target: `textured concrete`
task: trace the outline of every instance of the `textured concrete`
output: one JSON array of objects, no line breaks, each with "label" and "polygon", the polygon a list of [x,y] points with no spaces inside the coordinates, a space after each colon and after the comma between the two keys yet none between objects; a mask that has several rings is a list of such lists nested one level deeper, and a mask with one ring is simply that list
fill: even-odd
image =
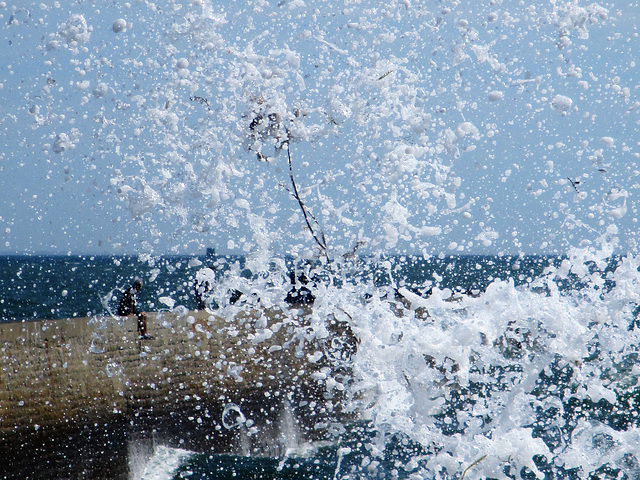
[{"label": "textured concrete", "polygon": [[[178,446],[218,452],[240,450],[276,454],[272,440],[279,435],[277,425],[284,409],[291,409],[301,431],[314,432],[325,419],[327,411],[335,411],[336,401],[312,380],[313,372],[327,367],[332,355],[326,339],[311,343],[301,341],[308,327],[303,310],[245,310],[225,318],[204,312],[193,312],[180,316],[173,313],[150,314],[148,322],[149,340],[138,340],[134,318],[84,318],[4,324],[0,325],[0,430],[0,478],[126,478],[128,471],[126,452],[137,439],[143,444],[151,438]],[[238,426],[236,408],[231,405],[236,404],[248,421]],[[317,358],[317,351],[324,351],[323,361],[309,362]],[[345,334],[334,329],[334,335]]]}]

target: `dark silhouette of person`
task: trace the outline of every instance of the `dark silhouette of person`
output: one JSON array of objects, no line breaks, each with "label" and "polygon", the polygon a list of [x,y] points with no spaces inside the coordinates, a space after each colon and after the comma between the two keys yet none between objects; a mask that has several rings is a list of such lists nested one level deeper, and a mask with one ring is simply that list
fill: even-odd
[{"label": "dark silhouette of person", "polygon": [[196,302],[196,306],[198,310],[203,310],[208,307],[215,307],[213,297],[213,289],[216,278],[216,273],[215,268],[204,267],[196,273],[194,284],[194,294]]},{"label": "dark silhouette of person", "polygon": [[135,315],[137,318],[137,330],[138,334],[141,339],[147,339],[152,337],[147,335],[147,318],[146,313],[139,310],[137,304],[137,294],[141,291],[143,283],[141,279],[136,278],[129,289],[126,290],[123,294],[118,307],[118,316],[131,316]]},{"label": "dark silhouette of person", "polygon": [[296,275],[294,271],[290,271],[290,279],[292,286],[285,299],[285,302],[291,305],[309,305],[314,303],[315,297],[311,291],[306,285],[310,282],[304,273],[300,274],[296,280]]}]

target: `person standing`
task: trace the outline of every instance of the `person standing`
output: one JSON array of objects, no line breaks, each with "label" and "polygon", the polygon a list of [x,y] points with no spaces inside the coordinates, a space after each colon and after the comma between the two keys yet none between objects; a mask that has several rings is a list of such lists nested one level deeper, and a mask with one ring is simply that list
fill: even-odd
[{"label": "person standing", "polygon": [[285,302],[291,305],[312,305],[315,301],[315,296],[307,286],[310,283],[304,272],[296,277],[296,273],[292,270],[290,273],[290,279],[292,286],[285,299]]},{"label": "person standing", "polygon": [[123,294],[118,307],[118,316],[131,316],[135,315],[137,318],[137,332],[140,339],[148,339],[152,338],[147,333],[147,317],[145,312],[140,311],[137,305],[137,294],[141,291],[143,283],[141,279],[136,278],[129,289],[126,290]]},{"label": "person standing", "polygon": [[196,273],[194,285],[194,294],[198,311],[207,308],[216,308],[213,298],[213,292],[216,276],[215,268],[204,267]]}]

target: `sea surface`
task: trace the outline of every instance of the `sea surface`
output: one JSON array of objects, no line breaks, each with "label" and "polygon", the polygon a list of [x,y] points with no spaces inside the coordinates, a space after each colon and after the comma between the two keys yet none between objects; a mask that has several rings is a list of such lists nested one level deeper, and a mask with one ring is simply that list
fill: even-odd
[{"label": "sea surface", "polygon": [[[145,281],[141,304],[144,310],[194,308],[192,281],[198,268],[215,264],[222,285],[239,288],[246,294],[286,292],[287,269],[306,270],[320,320],[329,309],[340,311],[359,341],[356,354],[342,361],[338,358],[325,377],[316,378],[320,387],[332,391],[339,382],[331,379],[339,370],[346,400],[356,414],[347,422],[316,426],[327,431],[323,441],[307,441],[294,420],[283,422],[277,445],[269,452],[242,449],[224,454],[189,451],[159,442],[150,450],[130,449],[129,468],[131,479],[335,479],[592,478],[640,479],[640,389],[638,385],[638,282],[640,261],[634,257],[573,256],[563,257],[512,257],[470,256],[362,258],[352,264],[329,267],[316,263],[273,262],[262,271],[251,271],[251,261],[242,257],[141,257],[45,256],[5,257],[0,260],[3,322],[99,315],[112,313],[119,294],[137,276]],[[239,421],[224,427],[241,429],[244,436],[261,435]]]},{"label": "sea surface", "polygon": [[[240,256],[217,256],[214,261],[204,255],[198,256],[73,256],[26,255],[22,256],[0,256],[0,322],[85,317],[114,313],[120,297],[136,278],[143,279],[144,287],[138,298],[142,310],[154,311],[168,308],[157,299],[170,296],[176,303],[191,309],[196,306],[193,287],[196,271],[208,265],[214,265],[219,275],[232,271],[245,278],[253,275],[250,269],[245,269],[246,259]],[[377,286],[391,285],[425,291],[430,287],[454,289],[460,291],[483,290],[495,279],[512,279],[516,285],[525,284],[538,276],[547,267],[561,261],[561,257],[533,256],[459,256],[455,255],[429,258],[406,256],[362,260],[349,276],[360,281],[364,279]],[[291,259],[284,259],[288,269],[294,265]]]}]

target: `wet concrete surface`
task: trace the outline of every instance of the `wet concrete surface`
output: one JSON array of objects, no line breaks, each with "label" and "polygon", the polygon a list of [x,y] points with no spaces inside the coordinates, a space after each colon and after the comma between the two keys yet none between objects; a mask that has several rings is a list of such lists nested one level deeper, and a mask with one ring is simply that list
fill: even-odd
[{"label": "wet concrete surface", "polygon": [[[294,309],[290,311],[260,309],[237,312],[225,318],[203,311],[179,315],[167,312],[149,315],[148,326],[151,339],[138,339],[134,318],[101,317],[0,324],[0,479],[74,478],[111,479],[129,479],[132,451],[136,455],[149,455],[155,443],[203,452],[277,455],[279,427],[283,415],[294,418],[298,429],[308,437],[323,435],[317,426],[325,423],[337,413],[336,402],[313,378],[313,372],[327,367],[324,362],[309,362],[309,356],[327,346],[300,341],[305,329],[305,311]],[[251,436],[251,428],[261,433]]]}]

